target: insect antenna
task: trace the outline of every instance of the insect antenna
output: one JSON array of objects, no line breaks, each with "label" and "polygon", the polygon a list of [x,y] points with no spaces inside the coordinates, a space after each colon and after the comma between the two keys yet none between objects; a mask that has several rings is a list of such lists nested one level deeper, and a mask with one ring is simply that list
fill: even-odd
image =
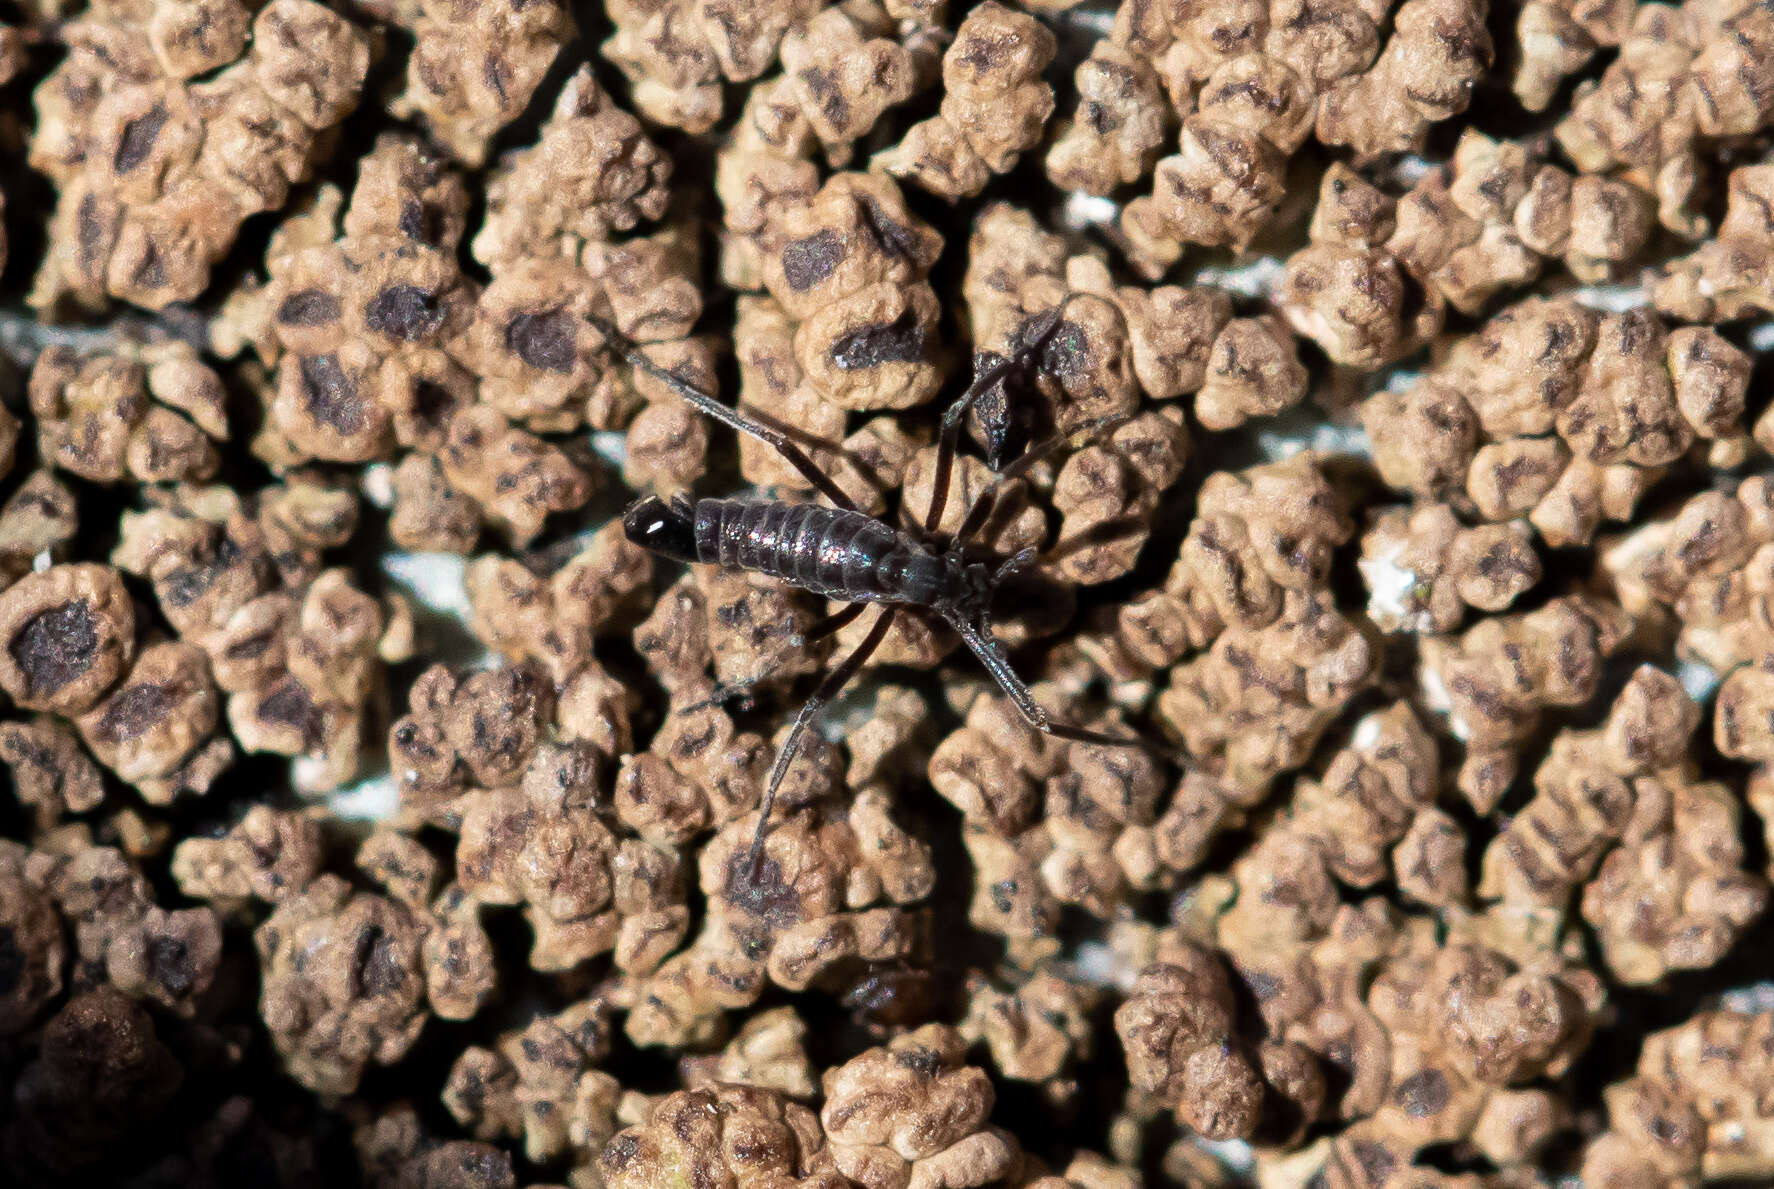
[{"label": "insect antenna", "polygon": [[726,405],[653,360],[630,338],[609,322],[593,314],[586,314],[585,319],[632,366],[665,385],[704,415],[741,433],[747,434],[772,447],[817,490],[839,508],[856,512],[856,504],[803,450],[781,431]]}]

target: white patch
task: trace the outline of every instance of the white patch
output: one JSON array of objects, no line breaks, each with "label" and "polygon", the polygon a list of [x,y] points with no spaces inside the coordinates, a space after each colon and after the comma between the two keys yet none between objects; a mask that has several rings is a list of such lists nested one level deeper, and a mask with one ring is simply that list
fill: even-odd
[{"label": "white patch", "polygon": [[1247,1141],[1235,1139],[1220,1141],[1209,1140],[1198,1136],[1192,1140],[1195,1146],[1217,1158],[1226,1167],[1233,1172],[1242,1176],[1250,1174],[1255,1168],[1254,1150]]},{"label": "white patch", "polygon": [[395,497],[392,466],[387,463],[375,463],[365,468],[361,478],[360,486],[367,500],[375,507],[385,509],[392,507]]},{"label": "white patch", "polygon": [[1074,191],[1067,194],[1063,210],[1063,218],[1067,226],[1076,229],[1113,225],[1119,215],[1120,205],[1113,200],[1079,191]]},{"label": "white patch", "polygon": [[1131,968],[1111,945],[1101,941],[1092,940],[1080,942],[1075,951],[1075,960],[1069,964],[1073,975],[1083,981],[1099,987],[1114,988],[1125,994],[1131,992],[1138,979],[1139,971]]},{"label": "white patch", "polygon": [[1580,286],[1568,295],[1587,308],[1609,313],[1622,313],[1648,306],[1650,302],[1650,295],[1644,286],[1639,284],[1617,284]]},{"label": "white patch", "polygon": [[1108,36],[1112,31],[1116,10],[1113,6],[1072,9],[1057,18],[1065,25],[1097,34],[1098,38]]},{"label": "white patch", "polygon": [[1423,372],[1419,369],[1400,368],[1393,371],[1388,375],[1385,387],[1387,392],[1396,393],[1402,393],[1407,392],[1423,378]]},{"label": "white patch", "polygon": [[1758,352],[1766,352],[1774,349],[1774,321],[1759,324],[1751,329],[1748,335],[1748,341],[1752,348]]},{"label": "white patch", "polygon": [[399,808],[399,792],[391,775],[383,774],[337,790],[328,797],[328,811],[340,818],[350,820],[383,821],[393,819]]},{"label": "white patch", "polygon": [[32,566],[33,572],[40,573],[52,567],[54,563],[51,551],[45,549],[33,557]]},{"label": "white patch", "polygon": [[1367,715],[1358,723],[1352,739],[1353,746],[1362,750],[1370,749],[1379,741],[1381,730],[1381,717],[1378,713]]},{"label": "white patch", "polygon": [[1265,431],[1258,434],[1259,447],[1267,460],[1274,461],[1283,461],[1296,455],[1308,448],[1307,441],[1299,436]]},{"label": "white patch", "polygon": [[1392,174],[1395,179],[1407,186],[1413,186],[1430,172],[1437,168],[1436,164],[1417,154],[1409,154],[1400,158],[1392,167]]},{"label": "white patch", "polygon": [[382,559],[382,571],[423,607],[465,623],[469,621],[472,609],[466,594],[464,577],[468,559],[455,554],[426,552],[408,553],[391,553]]},{"label": "white patch", "polygon": [[1370,592],[1369,613],[1381,626],[1392,625],[1420,631],[1426,626],[1418,622],[1427,618],[1427,612],[1413,612],[1406,600],[1418,582],[1415,572],[1396,564],[1406,545],[1405,540],[1391,542],[1384,551],[1373,557],[1364,556],[1357,561],[1357,568]]},{"label": "white patch", "polygon": [[1426,708],[1437,713],[1447,713],[1451,708],[1451,702],[1447,689],[1437,671],[1426,665],[1419,668],[1419,683]]},{"label": "white patch", "polygon": [[1359,425],[1339,425],[1326,422],[1319,422],[1303,430],[1266,429],[1258,432],[1258,446],[1268,461],[1283,461],[1307,450],[1326,455],[1350,455],[1367,458],[1372,456],[1372,448],[1364,428]]},{"label": "white patch", "polygon": [[1690,660],[1681,660],[1676,667],[1676,676],[1689,697],[1698,702],[1703,702],[1713,694],[1720,682],[1719,675],[1710,667],[1698,661]]},{"label": "white patch", "polygon": [[590,441],[594,452],[617,468],[624,464],[626,457],[627,438],[625,433],[616,431],[601,431],[590,434]]},{"label": "white patch", "polygon": [[1765,981],[1724,992],[1718,998],[1718,1006],[1725,1010],[1747,1013],[1761,1013],[1774,1011],[1774,982]]},{"label": "white patch", "polygon": [[1247,298],[1270,298],[1279,285],[1286,270],[1285,262],[1273,255],[1228,268],[1204,267],[1197,271],[1193,283],[1200,285],[1213,285]]},{"label": "white patch", "polygon": [[1263,457],[1274,463],[1285,461],[1306,449],[1306,438],[1296,437],[1290,433],[1257,433],[1255,446],[1263,452]]}]

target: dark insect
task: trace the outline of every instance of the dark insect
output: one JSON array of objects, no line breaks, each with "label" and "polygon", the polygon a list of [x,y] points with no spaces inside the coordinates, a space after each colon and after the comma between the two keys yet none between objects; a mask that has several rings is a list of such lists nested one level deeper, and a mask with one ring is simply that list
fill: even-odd
[{"label": "dark insect", "polygon": [[[815,625],[807,637],[818,640],[857,620],[872,602],[883,608],[862,643],[823,679],[798,714],[770,772],[748,865],[755,879],[775,793],[799,747],[803,732],[876,650],[901,610],[937,615],[958,634],[1033,728],[1056,737],[1100,745],[1145,747],[1143,739],[1123,738],[1055,721],[1011,667],[1004,646],[992,634],[990,605],[998,588],[1010,576],[1037,558],[1030,548],[994,566],[970,558],[967,545],[989,521],[1001,490],[1072,436],[1058,435],[1024,451],[978,498],[955,533],[944,542],[936,530],[946,506],[960,430],[972,406],[1044,348],[1062,324],[1063,304],[1032,324],[1009,357],[995,356],[982,363],[967,391],[944,413],[931,498],[921,531],[904,531],[863,512],[786,434],[726,406],[654,362],[619,330],[594,316],[587,320],[635,367],[667,385],[704,415],[769,444],[835,506],[752,499],[641,498],[623,516],[628,540],[672,559],[761,572],[826,598],[853,604]],[[1085,425],[1079,432],[1098,431],[1125,419],[1117,417]]]}]

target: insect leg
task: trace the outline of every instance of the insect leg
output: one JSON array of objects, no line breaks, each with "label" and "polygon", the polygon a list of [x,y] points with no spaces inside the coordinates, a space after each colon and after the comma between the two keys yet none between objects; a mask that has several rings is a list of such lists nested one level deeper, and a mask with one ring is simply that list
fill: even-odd
[{"label": "insect leg", "polygon": [[[732,697],[768,679],[771,673],[765,673],[717,684],[709,696],[699,701],[677,709],[677,713],[690,713],[716,706],[725,706]],[[847,605],[843,610],[824,617],[809,628],[802,638],[805,643],[813,643],[838,632],[861,616],[871,604],[861,602]]]},{"label": "insect leg", "polygon": [[1054,721],[1048,711],[1035,700],[1032,692],[1012,668],[1001,643],[971,625],[949,621],[1032,728],[1054,737],[1105,746],[1151,748],[1147,741],[1134,737],[1122,737]]},{"label": "insect leg", "polygon": [[833,670],[829,672],[799,712],[779,752],[769,775],[758,822],[747,864],[750,879],[755,883],[763,853],[763,846],[776,792],[798,750],[804,732],[823,709],[855,675],[884,639],[895,615],[895,607],[884,608],[862,643]]},{"label": "insect leg", "polygon": [[961,426],[967,413],[983,393],[988,390],[1011,369],[1011,360],[1003,359],[977,377],[973,383],[945,412],[940,433],[931,498],[925,517],[924,526],[927,533],[934,533],[946,507]]},{"label": "insect leg", "polygon": [[1102,746],[1123,747],[1134,747],[1149,751],[1157,750],[1145,740],[1118,736],[1065,723],[1050,721],[1043,731],[1050,736],[1067,740]]},{"label": "insect leg", "polygon": [[1001,359],[975,378],[967,390],[946,410],[942,421],[931,501],[925,517],[925,532],[935,532],[946,505],[951,475],[961,427],[967,414],[983,394],[1010,372],[1020,358],[1044,344],[1057,330],[1062,323],[1064,311],[1076,294],[1068,294],[1059,305],[1036,320],[1027,341],[1017,345],[1010,356]]},{"label": "insect leg", "polygon": [[1056,434],[1030,448],[995,477],[992,483],[980,494],[954,538],[955,545],[964,544],[973,538],[989,520],[1004,489],[1025,474],[1039,461],[1073,440],[1087,441],[1099,433],[1123,423],[1131,418],[1131,414],[1118,414],[1092,420],[1068,434]]},{"label": "insect leg", "polygon": [[842,610],[832,614],[815,623],[803,636],[808,643],[822,639],[843,629],[862,615],[870,604],[858,601],[847,606]]},{"label": "insect leg", "polygon": [[836,506],[849,511],[858,510],[853,501],[803,450],[780,431],[721,403],[654,361],[634,342],[613,325],[595,315],[587,314],[585,318],[631,365],[671,388],[679,396],[703,414],[739,432],[747,434],[774,448],[788,463]]},{"label": "insect leg", "polygon": [[1001,641],[982,632],[977,626],[950,619],[950,624],[1031,726],[1045,732],[1051,724],[1049,713],[1035,699],[1032,693],[1011,666]]},{"label": "insect leg", "polygon": [[[1026,548],[1004,561],[993,574],[989,584],[989,590],[995,592],[998,587],[1015,573],[1033,563],[1039,552],[1031,547]],[[990,605],[990,595],[981,609],[979,630],[983,638],[993,639]]]}]

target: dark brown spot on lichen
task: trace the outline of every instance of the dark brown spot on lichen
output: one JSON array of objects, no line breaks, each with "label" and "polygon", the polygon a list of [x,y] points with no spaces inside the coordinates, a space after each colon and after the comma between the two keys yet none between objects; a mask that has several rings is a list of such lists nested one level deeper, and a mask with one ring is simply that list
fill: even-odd
[{"label": "dark brown spot on lichen", "polygon": [[9,643],[9,653],[24,676],[28,695],[35,698],[51,696],[88,672],[98,643],[97,627],[90,605],[82,599],[40,612],[27,620]]},{"label": "dark brown spot on lichen", "polygon": [[424,243],[434,245],[440,241],[442,234],[442,221],[438,212],[415,198],[409,196],[403,201],[397,225],[402,234]]},{"label": "dark brown spot on lichen", "polygon": [[1396,1157],[1384,1145],[1372,1141],[1358,1140],[1351,1143],[1351,1153],[1356,1163],[1362,1170],[1367,1184],[1382,1184],[1389,1179],[1397,1164]]},{"label": "dark brown spot on lichen", "polygon": [[850,123],[851,113],[847,100],[839,86],[834,72],[815,69],[808,69],[801,72],[800,77],[809,94],[816,102],[829,123],[836,128],[844,128]]},{"label": "dark brown spot on lichen", "polygon": [[918,363],[924,359],[925,329],[909,311],[891,323],[863,327],[840,336],[832,345],[830,356],[834,364],[842,370],[859,370],[894,363]]},{"label": "dark brown spot on lichen", "polygon": [[1422,1118],[1437,1115],[1448,1106],[1451,1094],[1447,1079],[1441,1071],[1433,1069],[1424,1069],[1404,1079],[1395,1090],[1395,1100],[1409,1118]]},{"label": "dark brown spot on lichen", "polygon": [[893,1055],[895,1064],[902,1068],[909,1070],[925,1078],[934,1078],[941,1068],[941,1059],[938,1053],[928,1048],[920,1046],[900,1051]]},{"label": "dark brown spot on lichen", "polygon": [[419,341],[436,333],[443,323],[446,313],[436,294],[415,286],[402,284],[390,286],[379,293],[367,305],[365,311],[365,326],[372,332],[409,342]]},{"label": "dark brown spot on lichen", "polygon": [[513,73],[511,66],[494,54],[488,54],[483,61],[483,79],[488,87],[499,96],[501,108],[506,107],[510,102],[508,90]]},{"label": "dark brown spot on lichen", "polygon": [[165,719],[177,702],[182,691],[175,686],[157,683],[128,686],[110,699],[93,733],[99,742],[115,743],[141,736]]},{"label": "dark brown spot on lichen", "polygon": [[805,292],[830,277],[846,256],[843,238],[829,228],[813,235],[786,243],[782,250],[782,265],[786,283],[797,292]]},{"label": "dark brown spot on lichen", "polygon": [[984,75],[1000,66],[1016,48],[1017,40],[1014,36],[990,36],[974,35],[955,47],[959,52],[953,55],[955,61],[972,69],[977,75]]},{"label": "dark brown spot on lichen", "polygon": [[608,1143],[603,1154],[603,1164],[610,1171],[619,1173],[627,1169],[634,1161],[639,1152],[640,1140],[635,1136],[626,1132],[617,1136]]},{"label": "dark brown spot on lichen", "polygon": [[280,629],[275,628],[243,637],[224,648],[224,656],[229,659],[242,662],[256,659],[264,655],[277,640]]},{"label": "dark brown spot on lichen", "polygon": [[300,358],[299,367],[305,405],[308,413],[315,421],[347,437],[364,429],[366,415],[358,396],[355,380],[346,373],[335,354],[305,357]]},{"label": "dark brown spot on lichen", "polygon": [[198,565],[181,568],[170,573],[157,584],[157,591],[164,605],[174,609],[186,607],[197,601],[209,591],[217,576],[217,571],[213,566]]},{"label": "dark brown spot on lichen", "polygon": [[726,899],[735,908],[759,919],[765,925],[774,930],[785,929],[799,922],[803,915],[799,897],[786,881],[780,863],[766,855],[760,857],[754,873],[749,850],[740,850],[735,853],[728,865],[726,884]]},{"label": "dark brown spot on lichen", "polygon": [[280,324],[295,326],[315,326],[328,324],[336,320],[340,312],[340,305],[336,297],[320,289],[306,289],[289,294],[279,306],[276,317]]},{"label": "dark brown spot on lichen", "polygon": [[142,260],[133,277],[136,283],[146,289],[158,289],[166,285],[166,275],[163,257],[155,241],[149,240],[144,244]]},{"label": "dark brown spot on lichen", "polygon": [[287,678],[261,701],[258,708],[258,718],[269,725],[290,727],[299,731],[306,746],[312,746],[320,737],[320,715],[305,687],[291,676]]},{"label": "dark brown spot on lichen", "polygon": [[98,198],[90,192],[81,198],[77,211],[77,223],[76,232],[79,257],[84,268],[91,272],[98,259],[105,235],[105,229],[100,219]]},{"label": "dark brown spot on lichen", "polygon": [[875,199],[864,197],[858,200],[858,207],[864,227],[870,232],[883,252],[909,262],[917,261],[918,238],[911,228],[889,217],[885,209]]},{"label": "dark brown spot on lichen", "polygon": [[566,310],[557,309],[538,313],[520,313],[513,316],[506,327],[505,338],[506,349],[514,354],[528,366],[544,371],[565,374],[572,372],[576,352],[577,322]]},{"label": "dark brown spot on lichen", "polygon": [[404,984],[405,974],[396,959],[393,939],[381,927],[372,925],[364,928],[358,937],[354,955],[352,978],[354,996],[361,998],[372,998],[398,990]]},{"label": "dark brown spot on lichen", "polygon": [[129,172],[138,166],[150,155],[160,132],[167,121],[168,113],[164,105],[156,103],[147,113],[125,124],[114,158],[114,172],[121,175]]},{"label": "dark brown spot on lichen", "polygon": [[163,987],[174,996],[183,996],[191,990],[196,980],[188,945],[177,937],[155,937],[148,946],[147,971],[151,981]]}]

